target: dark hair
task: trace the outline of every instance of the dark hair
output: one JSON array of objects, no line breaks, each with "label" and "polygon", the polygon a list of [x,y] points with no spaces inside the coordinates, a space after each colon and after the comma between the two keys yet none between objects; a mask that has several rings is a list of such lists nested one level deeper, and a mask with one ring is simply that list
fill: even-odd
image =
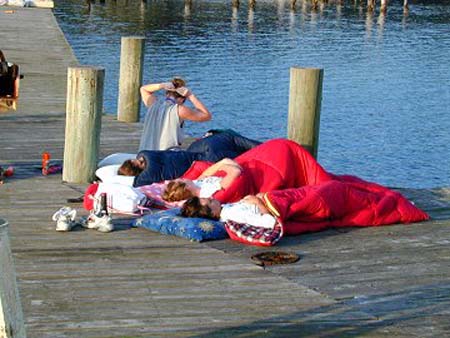
[{"label": "dark hair", "polygon": [[144,170],[138,166],[135,164],[134,164],[132,160],[125,160],[122,165],[119,167],[118,172],[119,175],[130,176],[137,176]]},{"label": "dark hair", "polygon": [[168,183],[165,189],[162,194],[162,198],[166,201],[172,202],[185,200],[189,198],[194,196],[193,192],[189,189],[188,188],[186,183],[184,182],[175,180]]},{"label": "dark hair", "polygon": [[181,211],[181,215],[185,217],[194,217],[207,218],[215,220],[219,220],[219,217],[213,215],[211,208],[208,206],[202,205],[200,202],[200,198],[195,196],[190,198],[184,203],[182,208]]}]

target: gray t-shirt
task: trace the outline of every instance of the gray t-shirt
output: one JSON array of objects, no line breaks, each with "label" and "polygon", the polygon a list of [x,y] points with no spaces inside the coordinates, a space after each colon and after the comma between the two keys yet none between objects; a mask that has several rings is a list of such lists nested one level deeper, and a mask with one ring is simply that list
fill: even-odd
[{"label": "gray t-shirt", "polygon": [[149,108],[144,120],[143,131],[140,142],[139,151],[144,150],[165,150],[172,147],[179,146],[183,142],[184,134],[182,127],[182,121],[179,117],[178,112],[178,104],[173,103],[171,99],[161,98],[155,101]]}]

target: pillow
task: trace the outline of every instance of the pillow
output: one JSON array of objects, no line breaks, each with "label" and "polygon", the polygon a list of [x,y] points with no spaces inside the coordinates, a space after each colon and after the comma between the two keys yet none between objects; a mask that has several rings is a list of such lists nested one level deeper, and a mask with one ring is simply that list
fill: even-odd
[{"label": "pillow", "polygon": [[95,175],[104,183],[113,183],[122,184],[128,186],[133,186],[134,178],[136,177],[132,176],[128,176],[118,175],[118,169],[120,168],[121,164],[116,164],[118,165],[110,165],[102,167],[96,170]]},{"label": "pillow", "polygon": [[223,239],[228,237],[227,233],[222,222],[201,218],[190,218],[179,216],[180,209],[176,208],[174,209],[170,209],[146,215],[136,219],[132,222],[132,226],[144,228],[164,234],[172,235],[185,238],[190,240],[199,242],[209,240],[214,240]]},{"label": "pillow", "polygon": [[136,154],[124,153],[116,153],[109,155],[103,159],[98,163],[98,168],[111,165],[115,165],[119,164],[120,165],[125,161],[129,159],[134,159],[136,158]]}]

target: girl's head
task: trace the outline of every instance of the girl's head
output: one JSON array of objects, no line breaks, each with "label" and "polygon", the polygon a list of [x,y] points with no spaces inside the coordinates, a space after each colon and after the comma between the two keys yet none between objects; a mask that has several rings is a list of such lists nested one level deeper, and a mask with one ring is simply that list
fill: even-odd
[{"label": "girl's head", "polygon": [[183,204],[181,211],[181,215],[185,217],[194,217],[207,218],[217,220],[220,218],[221,205],[219,201],[211,198],[207,198],[191,197]]},{"label": "girl's head", "polygon": [[172,202],[185,200],[194,196],[195,196],[194,192],[193,192],[191,187],[184,181],[180,180],[175,180],[168,183],[162,195],[162,197],[165,201]]}]

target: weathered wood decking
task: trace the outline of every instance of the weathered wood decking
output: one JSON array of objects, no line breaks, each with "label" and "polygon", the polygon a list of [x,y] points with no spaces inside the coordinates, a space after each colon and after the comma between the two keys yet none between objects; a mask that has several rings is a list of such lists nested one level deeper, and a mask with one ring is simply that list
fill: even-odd
[{"label": "weathered wood decking", "polygon": [[[68,233],[56,233],[51,216],[68,198],[79,197],[84,187],[61,183],[61,175],[42,176],[38,168],[42,151],[49,151],[55,159],[62,159],[64,132],[66,69],[77,62],[49,10],[18,9],[12,14],[5,14],[0,7],[0,47],[11,61],[19,63],[26,78],[21,83],[21,97],[18,111],[0,115],[0,165],[14,164],[17,173],[0,188],[0,217],[9,220],[12,245],[28,337],[103,337],[171,336],[333,337],[340,336],[403,337],[450,336],[448,320],[450,313],[450,225],[449,190],[403,191],[441,220],[412,225],[362,229],[335,230],[285,239],[274,249],[293,250],[303,257],[297,264],[263,269],[250,263],[249,256],[264,249],[244,246],[227,240],[200,244],[139,229],[129,229],[126,219],[114,219],[118,231],[107,234],[81,229]],[[101,143],[101,156],[118,151],[133,152],[137,147],[139,128],[137,124],[118,123],[114,118],[104,116]],[[72,204],[80,210],[81,204]]]}]

